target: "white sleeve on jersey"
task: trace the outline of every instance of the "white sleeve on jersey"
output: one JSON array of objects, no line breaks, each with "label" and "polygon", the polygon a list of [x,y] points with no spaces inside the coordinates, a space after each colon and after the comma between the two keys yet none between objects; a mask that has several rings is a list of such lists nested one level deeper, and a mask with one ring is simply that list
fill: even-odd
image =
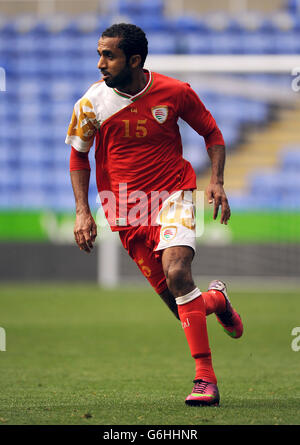
[{"label": "white sleeve on jersey", "polygon": [[65,142],[71,145],[77,150],[83,152],[88,152],[93,144],[95,135],[97,131],[104,122],[125,107],[131,104],[132,102],[131,98],[121,96],[112,88],[107,87],[104,81],[100,81],[95,83],[91,86],[80,100],[76,102],[73,112],[67,135]]},{"label": "white sleeve on jersey", "polygon": [[98,127],[96,116],[92,103],[88,97],[84,96],[76,102],[74,108],[65,143],[73,146],[77,150],[81,152],[88,152],[93,144],[95,135]]}]

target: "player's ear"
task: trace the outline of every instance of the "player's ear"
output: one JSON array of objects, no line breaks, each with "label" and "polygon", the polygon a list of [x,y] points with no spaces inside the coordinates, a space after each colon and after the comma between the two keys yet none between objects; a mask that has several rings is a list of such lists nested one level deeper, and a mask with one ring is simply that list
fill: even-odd
[{"label": "player's ear", "polygon": [[133,68],[137,68],[140,64],[141,66],[141,56],[139,55],[132,55],[130,58],[129,62],[132,69]]}]

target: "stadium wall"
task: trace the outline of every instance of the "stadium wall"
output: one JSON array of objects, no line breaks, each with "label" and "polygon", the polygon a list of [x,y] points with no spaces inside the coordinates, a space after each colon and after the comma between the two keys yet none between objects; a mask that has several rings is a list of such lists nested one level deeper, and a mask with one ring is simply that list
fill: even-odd
[{"label": "stadium wall", "polygon": [[[53,13],[65,13],[73,15],[91,13],[105,13],[113,8],[111,0],[89,0],[87,3],[80,0],[0,0],[1,13],[6,15],[13,16],[17,14],[36,14],[45,15]],[[194,0],[164,0],[164,13],[168,16],[185,13],[205,13],[223,10],[224,11],[236,12],[246,10],[252,10],[268,12],[275,11],[282,8],[287,3],[283,0],[275,0],[264,2],[260,0],[210,0],[210,2]],[[117,12],[117,3],[114,11]]]},{"label": "stadium wall", "polygon": [[[74,245],[67,244],[55,245],[51,243],[0,243],[0,280],[17,282],[28,281],[73,281],[80,282],[84,281],[97,282],[97,248],[89,255],[82,252]],[[299,278],[300,264],[300,245],[294,244],[236,244],[224,246],[199,246],[193,262],[193,272],[195,277],[216,277],[226,279],[226,277],[260,277],[266,279],[281,277]],[[133,284],[137,281],[146,283],[133,261],[129,260],[127,252],[120,247],[119,251],[120,271],[120,284],[127,282]],[[277,260],[284,255],[284,261]]]}]

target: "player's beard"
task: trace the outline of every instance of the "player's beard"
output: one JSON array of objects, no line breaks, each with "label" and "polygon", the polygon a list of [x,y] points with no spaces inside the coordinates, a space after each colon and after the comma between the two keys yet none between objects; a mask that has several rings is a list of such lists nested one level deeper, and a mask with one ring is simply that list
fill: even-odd
[{"label": "player's beard", "polygon": [[124,68],[120,73],[113,77],[109,77],[105,79],[104,80],[107,86],[111,88],[116,88],[121,90],[127,87],[132,81],[132,73],[130,67],[126,64]]}]

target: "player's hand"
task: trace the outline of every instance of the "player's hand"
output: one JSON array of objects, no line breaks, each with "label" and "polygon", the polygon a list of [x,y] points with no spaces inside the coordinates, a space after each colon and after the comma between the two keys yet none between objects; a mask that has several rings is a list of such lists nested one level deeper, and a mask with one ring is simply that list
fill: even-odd
[{"label": "player's hand", "polygon": [[213,217],[214,221],[218,215],[220,205],[221,207],[221,216],[220,223],[227,225],[227,223],[230,218],[231,213],[230,208],[225,191],[224,190],[223,185],[219,184],[210,183],[206,190],[206,194],[209,204],[214,203],[214,208]]},{"label": "player's hand", "polygon": [[89,211],[83,212],[76,212],[76,218],[74,228],[74,234],[75,240],[80,249],[86,252],[86,253],[90,253],[93,248],[93,244],[95,241],[97,234],[97,227],[93,217]]}]

